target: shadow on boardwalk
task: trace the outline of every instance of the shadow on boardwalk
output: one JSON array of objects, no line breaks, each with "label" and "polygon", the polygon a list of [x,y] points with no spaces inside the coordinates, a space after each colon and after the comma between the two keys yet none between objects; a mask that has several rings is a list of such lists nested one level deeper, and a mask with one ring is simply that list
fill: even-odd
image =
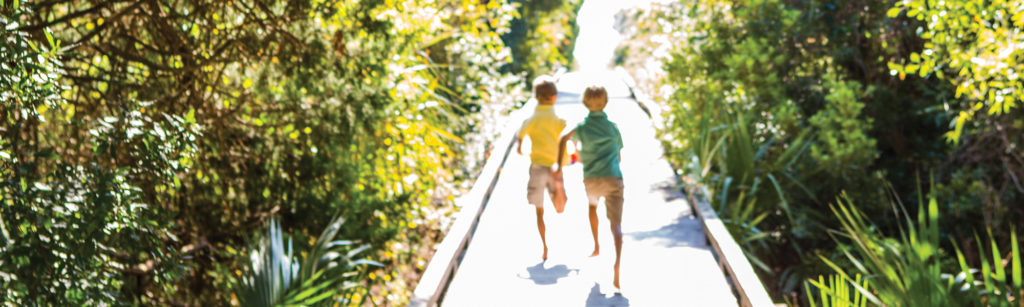
[{"label": "shadow on boardwalk", "polygon": [[[566,307],[589,306],[736,306],[737,301],[705,240],[703,228],[684,197],[676,187],[678,183],[650,120],[632,99],[611,99],[606,110],[610,120],[617,123],[624,137],[622,169],[626,188],[622,222],[623,236],[621,290],[615,290],[612,284],[615,255],[613,238],[609,232],[603,203],[598,205],[600,257],[589,257],[594,247],[589,225],[587,200],[583,185],[583,168],[577,164],[565,168],[566,192],[570,200],[562,214],[546,209],[544,213],[549,260],[540,262],[542,248],[535,221],[535,207],[527,205],[525,194],[531,160],[528,155],[509,154],[476,229],[442,302],[445,307],[480,306],[553,306]],[[588,114],[576,95],[563,95],[567,102],[555,106],[556,112],[570,122],[579,122]],[[551,208],[550,202],[545,200],[545,208]],[[567,81],[568,73],[560,82]]]},{"label": "shadow on boardwalk", "polygon": [[594,283],[589,293],[585,306],[590,307],[621,307],[630,306],[630,300],[620,293],[616,293],[610,297],[608,297],[601,293],[599,283]]},{"label": "shadow on boardwalk", "polygon": [[565,264],[560,264],[546,269],[543,261],[537,264],[526,268],[528,276],[524,276],[521,274],[517,274],[519,278],[530,279],[537,285],[549,285],[556,284],[559,279],[567,277],[572,273],[575,275],[579,275],[579,269],[569,269]]},{"label": "shadow on boardwalk", "polygon": [[679,216],[672,224],[665,225],[658,229],[647,231],[627,233],[623,234],[637,241],[657,240],[652,243],[664,247],[690,247],[707,250],[711,250],[699,238],[695,241],[693,237],[700,235],[702,230],[700,221],[692,216]]}]

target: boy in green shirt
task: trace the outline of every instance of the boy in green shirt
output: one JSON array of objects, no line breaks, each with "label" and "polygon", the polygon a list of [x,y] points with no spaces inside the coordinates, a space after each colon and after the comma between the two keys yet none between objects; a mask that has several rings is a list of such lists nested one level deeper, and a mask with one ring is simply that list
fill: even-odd
[{"label": "boy in green shirt", "polygon": [[609,120],[603,111],[608,102],[606,89],[599,86],[591,86],[586,89],[583,96],[583,103],[590,111],[588,117],[580,124],[561,138],[559,148],[558,166],[555,175],[560,177],[562,166],[562,156],[565,151],[566,144],[569,139],[578,140],[583,144],[579,152],[580,161],[584,168],[584,183],[589,203],[589,219],[594,242],[594,250],[591,256],[599,255],[598,234],[597,204],[601,196],[605,198],[606,212],[614,239],[616,254],[614,269],[614,286],[619,289],[619,270],[622,240],[621,221],[624,189],[620,165],[620,151],[623,146],[621,135],[616,125]]},{"label": "boy in green shirt", "polygon": [[534,83],[535,97],[538,103],[533,115],[524,121],[517,138],[518,142],[517,151],[522,156],[522,142],[524,137],[529,136],[532,143],[530,175],[527,190],[527,197],[528,203],[536,206],[536,220],[543,246],[543,252],[542,259],[547,260],[547,250],[545,237],[545,228],[543,217],[544,189],[548,191],[554,200],[555,184],[556,177],[551,168],[555,162],[555,158],[562,156],[556,152],[558,137],[566,125],[565,121],[556,115],[553,108],[557,98],[557,89],[553,80],[548,77],[539,77]]}]

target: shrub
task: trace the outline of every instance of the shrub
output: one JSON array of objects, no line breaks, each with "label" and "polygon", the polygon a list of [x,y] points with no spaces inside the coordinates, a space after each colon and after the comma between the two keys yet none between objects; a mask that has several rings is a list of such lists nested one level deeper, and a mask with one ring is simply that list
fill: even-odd
[{"label": "shrub", "polygon": [[80,2],[71,0],[23,3],[7,0],[2,7],[3,58],[0,160],[3,242],[0,269],[6,301],[29,305],[134,304],[218,305],[230,301],[232,282],[246,265],[248,240],[270,219],[281,220],[281,228],[303,243],[330,224],[335,214],[349,221],[340,227],[339,236],[369,244],[368,255],[384,264],[385,268],[358,267],[370,301],[402,303],[428,254],[423,250],[439,237],[441,220],[451,209],[451,195],[457,192],[456,162],[479,151],[464,142],[489,137],[479,123],[512,107],[521,97],[522,78],[499,71],[512,60],[499,34],[507,32],[515,7],[504,2],[472,3],[446,0],[415,6],[393,1],[304,1]]}]

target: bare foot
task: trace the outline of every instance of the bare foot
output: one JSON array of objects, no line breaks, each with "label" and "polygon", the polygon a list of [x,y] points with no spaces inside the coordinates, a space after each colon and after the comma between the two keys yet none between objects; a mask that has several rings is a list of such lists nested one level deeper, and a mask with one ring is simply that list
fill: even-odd
[{"label": "bare foot", "polygon": [[590,257],[594,257],[599,255],[599,247],[595,246],[595,248],[591,255],[590,256]]},{"label": "bare foot", "polygon": [[548,249],[545,245],[543,252],[542,259],[542,260],[546,260],[547,259]]},{"label": "bare foot", "polygon": [[614,270],[614,274],[613,285],[614,285],[616,289],[619,289],[620,288],[619,279],[619,266],[617,265],[615,265]]}]

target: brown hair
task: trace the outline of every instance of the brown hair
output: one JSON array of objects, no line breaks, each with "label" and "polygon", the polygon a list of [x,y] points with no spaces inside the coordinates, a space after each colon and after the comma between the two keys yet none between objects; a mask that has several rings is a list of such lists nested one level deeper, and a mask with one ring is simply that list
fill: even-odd
[{"label": "brown hair", "polygon": [[545,99],[547,99],[557,94],[557,88],[555,84],[554,79],[548,76],[542,76],[535,79],[533,85],[535,98],[539,101]]},{"label": "brown hair", "polygon": [[600,86],[590,86],[584,91],[583,98],[583,103],[589,110],[594,111],[600,111],[604,109],[606,105],[608,100],[606,91],[604,87]]}]

